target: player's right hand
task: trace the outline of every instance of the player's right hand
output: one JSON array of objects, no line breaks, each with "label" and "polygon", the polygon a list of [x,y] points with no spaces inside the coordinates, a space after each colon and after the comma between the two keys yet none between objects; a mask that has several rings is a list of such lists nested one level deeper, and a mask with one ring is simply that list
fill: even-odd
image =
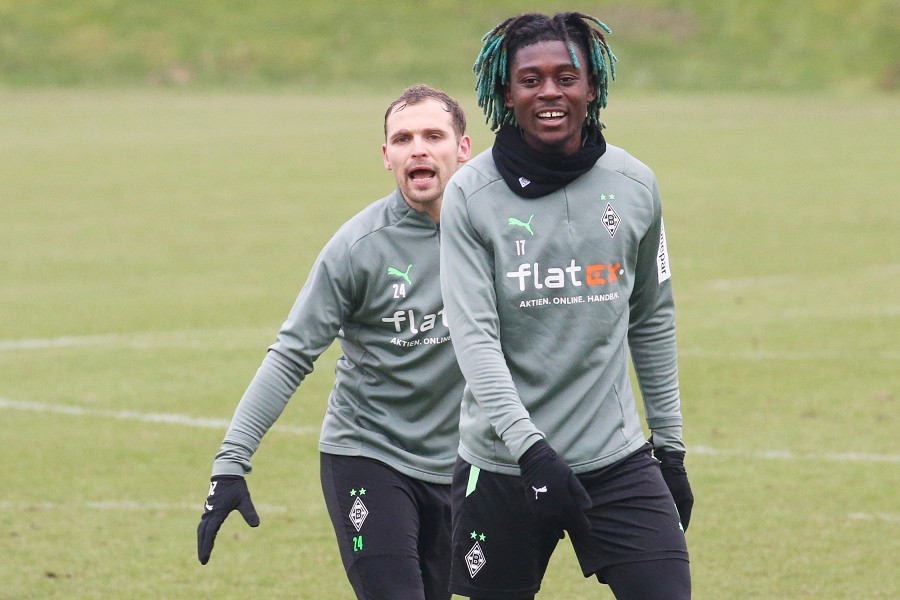
[{"label": "player's right hand", "polygon": [[235,475],[220,475],[211,478],[208,497],[205,502],[204,511],[197,530],[198,544],[198,558],[201,564],[205,565],[209,560],[217,534],[222,524],[231,511],[238,510],[250,527],[257,527],[260,521],[250,496],[244,477]]},{"label": "player's right hand", "polygon": [[586,512],[592,505],[591,498],[568,464],[561,458],[545,440],[541,439],[530,447],[518,461],[521,469],[529,504],[537,517],[544,521],[569,531],[587,531],[591,528]]}]

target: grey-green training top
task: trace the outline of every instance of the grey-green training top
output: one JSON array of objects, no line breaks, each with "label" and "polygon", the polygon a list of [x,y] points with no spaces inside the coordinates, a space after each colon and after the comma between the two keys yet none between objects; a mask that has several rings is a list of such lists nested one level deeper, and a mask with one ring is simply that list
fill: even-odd
[{"label": "grey-green training top", "polygon": [[518,475],[517,459],[538,439],[543,436],[577,473],[590,471],[624,458],[646,443],[629,377],[629,347],[656,447],[683,450],[671,281],[658,189],[652,170],[619,148],[610,145],[592,169],[558,191],[530,200],[514,194],[500,176],[489,149],[470,161],[453,176],[444,194],[442,209],[442,290],[454,346],[466,383],[460,418],[460,456],[468,462],[487,471]]},{"label": "grey-green training top", "polygon": [[319,447],[323,453],[374,458],[411,477],[433,483],[450,484],[458,441],[458,415],[464,383],[452,349],[441,298],[439,275],[439,229],[427,215],[410,208],[398,190],[368,207],[342,226],[322,250],[285,323],[239,403],[213,467],[213,475],[250,473],[250,457],[322,352],[337,338],[344,354],[337,360],[335,379],[322,426]]}]

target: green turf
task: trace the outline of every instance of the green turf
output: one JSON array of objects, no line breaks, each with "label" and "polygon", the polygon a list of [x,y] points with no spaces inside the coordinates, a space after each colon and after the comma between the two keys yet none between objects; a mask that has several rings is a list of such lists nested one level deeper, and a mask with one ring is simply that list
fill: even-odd
[{"label": "green turf", "polygon": [[894,0],[788,0],[529,0],[493,0],[487,4],[462,0],[322,2],[307,0],[247,0],[225,4],[217,0],[172,1],[104,0],[0,0],[0,84],[7,86],[113,86],[259,89],[274,85],[308,90],[389,89],[424,79],[440,87],[469,87],[472,80],[470,71],[483,34],[507,18],[526,11],[583,11],[600,18],[612,27],[611,46],[620,58],[618,86],[643,89],[714,90],[805,90],[840,89],[897,91],[900,87],[900,5]]},{"label": "green turf", "polygon": [[[337,353],[327,352],[258,452],[250,485],[263,520],[259,530],[249,530],[237,516],[227,522],[207,567],[196,563],[195,534],[211,462],[225,428],[152,421],[154,414],[227,421],[297,293],[319,248],[348,216],[392,189],[393,180],[380,164],[381,120],[389,96],[319,97],[279,94],[0,91],[0,434],[5,452],[0,483],[0,600],[38,599],[247,597],[351,599],[319,489],[316,440]],[[606,136],[652,166],[660,180],[675,284],[689,471],[698,499],[688,537],[693,557],[694,598],[900,598],[896,558],[900,552],[900,455],[895,444],[900,393],[900,181],[896,176],[900,111],[894,98],[874,96],[625,95],[611,97]],[[571,549],[564,544],[553,558],[541,598],[612,598],[598,583],[580,578]],[[491,139],[467,94],[463,94],[477,151]]]}]

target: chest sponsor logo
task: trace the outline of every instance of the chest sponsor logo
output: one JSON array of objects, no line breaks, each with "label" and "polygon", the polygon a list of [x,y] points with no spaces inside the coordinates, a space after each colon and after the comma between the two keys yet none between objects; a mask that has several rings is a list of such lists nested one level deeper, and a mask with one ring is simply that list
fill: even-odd
[{"label": "chest sponsor logo", "polygon": [[382,318],[383,322],[393,324],[397,333],[407,330],[414,334],[421,332],[427,331],[435,327],[438,321],[446,328],[446,321],[444,317],[444,310],[443,308],[436,313],[426,314],[421,318],[421,321],[417,321],[417,315],[413,309],[395,311],[391,317]]},{"label": "chest sponsor logo", "polygon": [[573,258],[567,266],[560,266],[542,267],[540,263],[521,263],[517,270],[505,273],[507,277],[518,280],[519,290],[523,292],[527,289],[541,289],[545,288],[560,289],[565,287],[598,286],[617,283],[620,275],[625,274],[619,263],[596,263],[579,266]]},{"label": "chest sponsor logo", "polygon": [[516,271],[507,272],[506,277],[518,280],[519,291],[550,289],[559,289],[570,288],[576,294],[551,297],[538,297],[519,301],[519,308],[528,308],[555,305],[568,305],[607,302],[619,299],[618,280],[625,272],[619,263],[595,263],[581,266],[573,258],[567,266],[542,267],[540,263],[522,263]]}]

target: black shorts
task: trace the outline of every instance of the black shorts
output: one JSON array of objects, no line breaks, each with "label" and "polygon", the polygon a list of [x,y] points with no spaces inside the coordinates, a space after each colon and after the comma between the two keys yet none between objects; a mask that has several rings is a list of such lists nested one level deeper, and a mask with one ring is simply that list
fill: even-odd
[{"label": "black shorts", "polygon": [[[451,578],[451,591],[458,595],[488,597],[500,599],[526,597],[537,593],[553,551],[564,534],[562,530],[548,527],[536,519],[527,503],[525,489],[520,477],[497,474],[478,469],[458,458],[453,481],[453,540]],[[618,564],[672,558],[688,560],[688,552],[675,505],[648,445],[615,464],[578,476],[594,502],[587,514],[591,523],[591,531],[571,536],[572,544],[585,577],[598,574],[603,568]]]},{"label": "black shorts", "polygon": [[345,570],[358,598],[370,600],[381,599],[404,599],[449,600],[450,540],[450,486],[425,482],[409,477],[378,461],[366,458],[342,456],[320,453],[320,476],[326,504],[333,524]]}]

